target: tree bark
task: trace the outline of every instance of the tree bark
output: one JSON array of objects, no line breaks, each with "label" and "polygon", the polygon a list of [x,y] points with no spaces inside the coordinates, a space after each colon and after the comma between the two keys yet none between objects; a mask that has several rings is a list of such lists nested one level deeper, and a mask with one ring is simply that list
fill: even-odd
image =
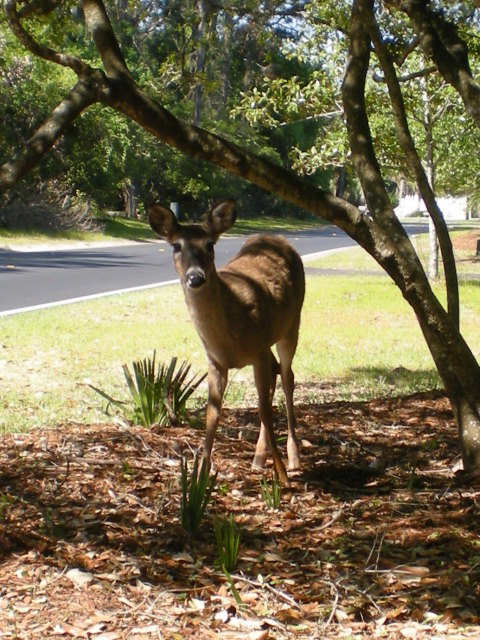
[{"label": "tree bark", "polygon": [[407,14],[424,50],[447,83],[454,87],[463,100],[466,110],[480,128],[480,86],[473,78],[468,59],[468,49],[465,42],[460,38],[456,26],[448,22],[440,12],[433,9],[431,4],[423,0],[387,0],[387,4],[395,6]]}]

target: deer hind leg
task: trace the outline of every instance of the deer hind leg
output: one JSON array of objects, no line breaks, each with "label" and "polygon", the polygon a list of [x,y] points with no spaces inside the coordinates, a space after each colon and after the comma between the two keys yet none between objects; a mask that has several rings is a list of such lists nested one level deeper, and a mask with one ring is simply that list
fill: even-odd
[{"label": "deer hind leg", "polygon": [[280,371],[286,406],[288,430],[287,445],[287,449],[289,469],[298,469],[300,466],[300,460],[298,442],[296,435],[296,421],[294,409],[293,395],[294,391],[294,376],[291,365],[296,349],[298,338],[298,331],[295,331],[292,335],[283,339],[276,344],[280,362]]},{"label": "deer hind leg", "polygon": [[210,467],[211,455],[214,440],[220,417],[223,398],[228,378],[228,370],[221,367],[209,359],[208,370],[208,398],[206,414],[206,432],[204,440],[203,449],[202,462],[205,462]]},{"label": "deer hind leg", "polygon": [[[268,434],[263,422],[261,421],[260,426],[260,430],[257,442],[255,456],[252,465],[254,468],[263,469],[270,449]],[[279,364],[276,359],[272,351],[270,351],[271,370],[271,374],[269,386],[270,390],[270,404],[272,404],[274,395],[275,393],[277,376],[280,372]]]},{"label": "deer hind leg", "polygon": [[270,351],[271,361],[271,372],[270,395],[270,399],[273,403],[273,398],[275,393],[277,376],[280,372],[280,366],[274,355],[272,351]]},{"label": "deer hind leg", "polygon": [[269,448],[271,450],[276,473],[280,482],[285,485],[289,484],[287,473],[276,444],[273,426],[272,393],[273,364],[272,355],[270,350],[254,364],[254,372],[255,382],[257,389],[259,404],[259,411],[261,424],[259,437],[252,466],[256,467],[263,468],[265,463]]}]

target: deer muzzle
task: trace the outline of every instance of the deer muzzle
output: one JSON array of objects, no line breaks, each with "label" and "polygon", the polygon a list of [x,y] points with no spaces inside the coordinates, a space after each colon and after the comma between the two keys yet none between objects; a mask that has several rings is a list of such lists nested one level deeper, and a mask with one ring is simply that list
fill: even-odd
[{"label": "deer muzzle", "polygon": [[206,278],[205,272],[202,269],[196,268],[188,271],[186,275],[185,282],[188,288],[196,289],[200,287],[205,284]]}]

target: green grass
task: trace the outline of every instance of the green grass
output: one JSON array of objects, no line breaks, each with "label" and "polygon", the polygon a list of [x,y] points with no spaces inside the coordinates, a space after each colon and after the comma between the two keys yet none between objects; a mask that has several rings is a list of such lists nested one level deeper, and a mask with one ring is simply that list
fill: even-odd
[{"label": "green grass", "polygon": [[302,220],[295,218],[283,218],[261,217],[253,219],[237,219],[234,226],[229,233],[230,235],[268,232],[272,233],[277,232],[282,233],[293,232],[298,230],[311,229],[328,223],[312,215],[308,215]]},{"label": "green grass", "polygon": [[[106,404],[87,384],[92,384],[118,399],[128,399],[121,365],[151,355],[156,350],[158,360],[169,362],[173,355],[192,363],[192,372],[206,371],[203,348],[189,319],[180,285],[171,286],[0,318],[0,379],[2,387],[2,400],[0,406],[0,429],[19,432],[37,426],[54,426],[65,421],[92,422],[106,419],[103,413]],[[395,395],[433,387],[439,384],[431,358],[413,314],[395,286],[387,278],[344,276],[322,277],[309,277],[298,348],[294,368],[298,385],[297,401],[323,402],[335,399],[366,399],[384,394]],[[478,310],[480,306],[480,287],[475,283],[466,283],[461,287],[463,332],[476,354],[480,356],[480,336],[478,332]],[[231,373],[226,403],[232,405],[256,403],[251,367]],[[198,400],[203,407],[206,395],[206,383],[202,383]]]},{"label": "green grass", "polygon": [[[343,250],[335,251],[329,254],[309,261],[307,266],[332,269],[349,269],[382,272],[382,268],[378,264],[368,253],[359,247],[355,247],[345,251]],[[454,251],[459,279],[463,275],[472,273],[476,274],[480,273],[480,260],[475,254],[470,251],[455,249]],[[428,233],[422,233],[412,238],[413,245],[425,268],[427,268],[429,256],[429,240]],[[453,242],[457,238],[465,234],[465,231],[472,230],[472,226],[452,231],[450,234]],[[441,256],[439,255],[440,278],[443,276],[443,270],[441,262]]]},{"label": "green grass", "polygon": [[0,246],[17,245],[54,244],[70,241],[77,242],[95,242],[125,240],[133,240],[142,241],[154,239],[155,235],[146,222],[123,218],[103,218],[98,220],[100,230],[96,231],[78,230],[72,230],[48,231],[40,232],[34,229],[0,229]]},{"label": "green grass", "polygon": [[[0,228],[0,247],[29,245],[58,244],[70,241],[75,242],[110,242],[130,240],[139,241],[151,241],[157,238],[146,221],[110,217],[99,220],[99,224],[103,230],[99,231],[88,231],[70,230],[46,232],[40,232],[33,229],[24,229],[12,230]],[[281,219],[266,217],[254,219],[238,219],[229,235],[263,232],[286,232],[315,227],[323,223],[312,216],[308,216],[305,220],[290,218]]]}]

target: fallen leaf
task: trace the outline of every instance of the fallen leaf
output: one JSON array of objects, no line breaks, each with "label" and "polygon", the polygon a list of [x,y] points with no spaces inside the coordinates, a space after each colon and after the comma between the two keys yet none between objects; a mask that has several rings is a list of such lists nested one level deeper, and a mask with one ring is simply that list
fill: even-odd
[{"label": "fallen leaf", "polygon": [[73,568],[66,572],[65,576],[78,587],[81,587],[91,582],[95,578],[91,573],[82,571],[76,568]]}]

